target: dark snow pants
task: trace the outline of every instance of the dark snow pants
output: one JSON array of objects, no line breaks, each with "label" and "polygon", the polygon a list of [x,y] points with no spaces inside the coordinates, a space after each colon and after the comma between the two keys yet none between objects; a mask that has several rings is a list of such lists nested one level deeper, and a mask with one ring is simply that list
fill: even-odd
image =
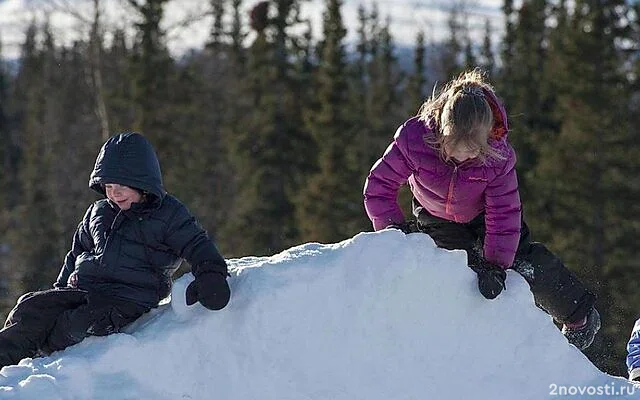
[{"label": "dark snow pants", "polygon": [[71,288],[62,288],[28,293],[20,297],[16,305],[9,314],[3,328],[0,332],[0,367],[16,364],[23,358],[46,355],[78,343],[90,335],[102,336],[118,332],[125,326],[135,320],[148,310],[148,308],[129,302],[95,294],[90,294],[82,290]]},{"label": "dark snow pants", "polygon": [[[514,262],[511,268],[524,277],[529,285],[537,305],[548,313],[559,323],[563,323],[579,321],[585,317],[594,305],[596,298],[578,279],[571,271],[567,269],[560,259],[540,243],[531,241],[531,234],[527,225],[523,219],[519,245]],[[484,213],[478,216],[468,223],[457,223],[439,218],[430,214],[414,200],[413,205],[413,210],[417,220],[418,229],[432,237],[437,246],[450,250],[458,249],[467,251],[469,263],[474,263],[480,255],[483,244],[485,231]]]}]

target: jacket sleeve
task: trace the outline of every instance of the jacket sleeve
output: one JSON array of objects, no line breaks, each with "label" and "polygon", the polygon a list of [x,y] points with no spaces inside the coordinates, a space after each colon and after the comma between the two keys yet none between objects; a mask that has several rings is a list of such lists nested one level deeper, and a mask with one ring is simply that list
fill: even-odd
[{"label": "jacket sleeve", "polygon": [[627,345],[627,352],[626,363],[628,368],[629,374],[629,379],[633,380],[640,377],[640,318],[635,323],[631,336]]},{"label": "jacket sleeve", "polygon": [[515,168],[516,158],[513,148],[508,146],[509,153],[503,170],[487,186],[485,194],[485,222],[486,228],[484,244],[484,259],[505,268],[509,268],[513,263],[519,242],[521,230],[521,202],[519,194],[516,170]]},{"label": "jacket sleeve", "polygon": [[404,124],[396,131],[393,142],[389,145],[380,159],[375,162],[365,182],[364,189],[364,205],[368,216],[372,223],[375,230],[380,230],[392,224],[404,222],[404,215],[398,203],[397,198],[400,187],[407,182],[408,178],[415,170],[408,154],[409,150],[407,132]]},{"label": "jacket sleeve", "polygon": [[79,224],[75,232],[73,237],[71,250],[66,255],[62,266],[58,276],[54,284],[54,288],[62,288],[67,286],[67,281],[70,275],[75,269],[75,262],[77,257],[82,253],[91,251],[94,245],[89,229],[91,215],[93,208],[93,203],[87,210],[82,220]]},{"label": "jacket sleeve", "polygon": [[227,275],[227,264],[215,245],[206,232],[200,225],[195,218],[184,205],[180,203],[178,208],[168,222],[168,229],[165,241],[167,245],[175,251],[179,256],[187,261],[191,266],[194,277],[206,272],[218,272]]}]

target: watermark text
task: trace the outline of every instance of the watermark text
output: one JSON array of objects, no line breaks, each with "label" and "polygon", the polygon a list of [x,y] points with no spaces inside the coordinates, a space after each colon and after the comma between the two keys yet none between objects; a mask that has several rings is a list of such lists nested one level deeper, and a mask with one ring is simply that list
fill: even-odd
[{"label": "watermark text", "polygon": [[549,385],[549,395],[554,396],[621,396],[632,395],[636,393],[636,390],[640,395],[640,387],[636,387],[631,384],[625,386],[611,382],[610,384],[598,385],[561,385],[553,383]]}]

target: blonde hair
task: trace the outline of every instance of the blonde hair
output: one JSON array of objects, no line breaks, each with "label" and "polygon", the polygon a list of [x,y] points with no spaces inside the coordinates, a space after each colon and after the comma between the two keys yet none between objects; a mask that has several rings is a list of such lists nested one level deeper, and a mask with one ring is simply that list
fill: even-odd
[{"label": "blonde hair", "polygon": [[435,138],[426,138],[427,143],[437,148],[445,161],[450,158],[445,151],[445,144],[455,148],[462,146],[478,152],[477,159],[486,164],[490,160],[502,160],[506,157],[488,143],[495,123],[495,116],[489,101],[486,96],[494,93],[494,88],[486,81],[483,71],[476,69],[464,72],[447,84],[437,94],[435,86],[432,95],[421,107],[418,113],[419,119],[425,122],[433,121],[437,126]]}]

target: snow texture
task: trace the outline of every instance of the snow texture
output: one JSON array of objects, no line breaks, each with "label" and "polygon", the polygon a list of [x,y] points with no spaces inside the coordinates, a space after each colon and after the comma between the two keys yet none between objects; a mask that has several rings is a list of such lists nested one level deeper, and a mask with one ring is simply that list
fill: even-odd
[{"label": "snow texture", "polygon": [[210,312],[198,304],[187,308],[183,293],[193,277],[189,274],[175,281],[171,301],[141,318],[123,333],[105,337],[92,337],[73,347],[45,358],[24,360],[17,366],[4,367],[0,373],[0,399],[95,400],[134,399],[164,400],[185,399],[291,400],[316,399],[340,400],[471,399],[479,400],[603,399],[640,399],[640,392],[621,378],[600,373],[579,350],[568,344],[549,316],[535,306],[525,279],[509,270],[506,291],[493,301],[486,300],[477,292],[475,275],[466,265],[465,252],[438,249],[427,235],[418,233],[407,235],[392,229],[374,233],[363,233],[337,244],[307,243],[269,257],[247,257],[230,260],[232,300],[225,310]]}]

